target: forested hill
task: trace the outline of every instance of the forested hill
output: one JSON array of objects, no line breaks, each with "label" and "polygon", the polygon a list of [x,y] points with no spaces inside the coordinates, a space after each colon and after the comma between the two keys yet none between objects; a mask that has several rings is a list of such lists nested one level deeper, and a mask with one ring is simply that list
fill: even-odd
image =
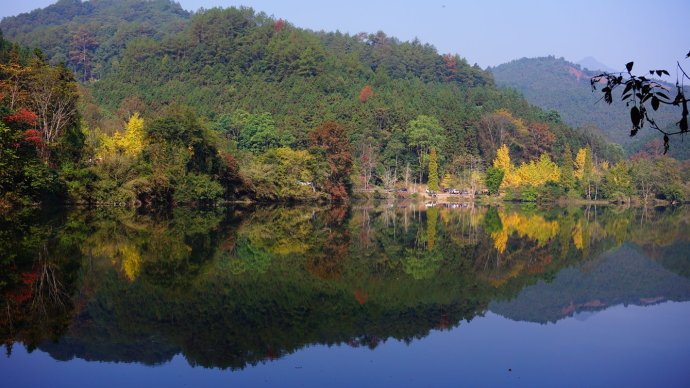
[{"label": "forested hill", "polygon": [[[614,93],[614,101],[612,105],[606,104],[602,98],[602,94],[591,90],[590,77],[599,74],[583,68],[562,58],[549,57],[523,58],[489,69],[499,87],[512,88],[522,93],[529,102],[546,110],[557,110],[565,122],[573,126],[604,135],[607,139],[620,144],[631,154],[646,147],[655,146],[663,151],[659,133],[650,129],[643,130],[635,137],[629,137],[631,127],[629,108],[619,100],[620,94]],[[656,121],[664,126],[676,123],[680,117],[680,107],[662,106],[654,115]],[[687,159],[690,154],[684,144],[672,142],[670,155],[680,158]]]},{"label": "forested hill", "polygon": [[[479,137],[476,126],[481,116],[505,107],[514,115],[529,122],[541,121],[545,114],[529,107],[519,96],[495,90],[491,74],[455,55],[440,55],[433,46],[416,41],[402,42],[383,33],[351,35],[308,31],[249,9],[211,9],[191,15],[169,0],[106,0],[83,2],[76,0],[62,0],[49,7],[2,20],[0,26],[6,38],[25,45],[42,48],[51,63],[66,62],[93,95],[95,104],[85,104],[82,114],[90,126],[112,131],[117,129],[116,113],[144,110],[143,114],[153,114],[171,102],[187,104],[212,121],[241,109],[254,113],[269,112],[280,130],[292,132],[297,146],[306,144],[306,133],[325,120],[335,120],[347,126],[353,137],[373,140],[381,148],[396,130],[406,128],[409,121],[421,114],[436,117],[447,132],[446,156],[461,147],[472,153],[483,153],[492,158],[498,145]],[[601,139],[589,139],[554,121],[549,127],[558,139],[552,146],[562,150],[563,141],[571,141],[573,150],[590,141],[600,154],[608,154]],[[524,139],[518,147],[528,147]],[[521,161],[529,157],[521,152]]]},{"label": "forested hill", "polygon": [[[49,7],[0,21],[5,38],[42,51],[16,50],[25,66],[32,60],[56,66],[64,62],[79,83],[80,132],[84,139],[80,161],[67,179],[81,179],[80,184],[66,184],[77,200],[107,202],[115,195],[120,203],[136,198],[168,202],[180,184],[188,188],[185,199],[199,198],[192,190],[204,185],[209,197],[241,194],[266,199],[312,196],[313,191],[338,196],[354,188],[395,187],[396,182],[428,182],[431,150],[436,149],[438,175],[455,186],[470,161],[471,168],[491,166],[502,144],[508,144],[513,163],[562,161],[565,149],[577,150],[589,145],[597,160],[618,160],[623,151],[592,132],[585,133],[565,125],[556,112],[546,112],[529,104],[518,92],[496,88],[492,75],[455,54],[440,54],[433,46],[417,41],[403,42],[382,32],[351,35],[334,32],[313,32],[248,8],[209,9],[190,14],[170,0],[102,0],[94,1],[62,0]],[[60,142],[49,140],[44,160],[59,153]],[[75,190],[96,179],[87,174],[97,174],[104,187]],[[160,143],[180,155],[160,157]],[[8,69],[22,73],[32,71],[13,64]],[[310,181],[315,187],[297,186]],[[165,163],[176,163],[177,171]],[[10,48],[3,55],[10,59]]]},{"label": "forested hill", "polygon": [[100,77],[110,71],[110,66],[124,49],[129,41],[140,36],[160,40],[170,34],[183,29],[190,17],[190,13],[181,8],[179,4],[166,0],[110,0],[100,1],[60,0],[53,5],[16,16],[3,18],[0,25],[6,39],[26,47],[39,47],[53,64],[64,62],[70,65],[79,79]]}]

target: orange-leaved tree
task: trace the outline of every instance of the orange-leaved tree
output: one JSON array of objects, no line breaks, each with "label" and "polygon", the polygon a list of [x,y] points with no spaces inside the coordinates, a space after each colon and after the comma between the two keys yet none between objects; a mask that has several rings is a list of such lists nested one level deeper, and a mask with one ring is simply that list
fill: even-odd
[{"label": "orange-leaved tree", "polygon": [[352,169],[353,159],[347,134],[346,129],[338,123],[332,122],[326,122],[311,132],[309,136],[311,145],[319,152],[322,152],[329,168],[328,172],[323,183],[324,187],[334,202],[341,202],[347,200],[350,184],[349,177]]}]

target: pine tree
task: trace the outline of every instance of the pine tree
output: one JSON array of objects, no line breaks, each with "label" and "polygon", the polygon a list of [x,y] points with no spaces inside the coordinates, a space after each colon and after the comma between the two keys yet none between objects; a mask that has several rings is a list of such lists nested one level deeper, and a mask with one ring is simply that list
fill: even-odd
[{"label": "pine tree", "polygon": [[429,159],[428,174],[429,178],[428,183],[429,190],[434,191],[439,191],[439,184],[438,169],[436,148],[432,147]]},{"label": "pine tree", "polygon": [[574,164],[571,151],[569,144],[566,144],[564,154],[563,164],[561,168],[561,177],[560,181],[562,185],[567,192],[571,191],[575,185]]}]

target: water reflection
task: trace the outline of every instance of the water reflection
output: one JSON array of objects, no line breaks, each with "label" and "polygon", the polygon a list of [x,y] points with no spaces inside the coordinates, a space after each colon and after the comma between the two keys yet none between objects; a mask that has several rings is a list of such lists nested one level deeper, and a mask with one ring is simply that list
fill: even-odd
[{"label": "water reflection", "polygon": [[431,330],[447,330],[490,310],[514,320],[554,322],[569,316],[598,311],[617,304],[652,304],[668,300],[690,300],[689,213],[687,209],[556,208],[548,210],[509,208],[426,208],[388,206],[377,208],[240,208],[205,211],[177,209],[171,214],[146,215],[126,210],[73,211],[59,215],[13,214],[0,219],[2,315],[0,329],[9,355],[15,342],[24,343],[30,351],[37,347],[59,360],[78,359],[162,364],[181,352],[190,364],[234,369],[281,357],[310,344],[344,344],[374,348],[389,337],[406,341],[426,336]]}]

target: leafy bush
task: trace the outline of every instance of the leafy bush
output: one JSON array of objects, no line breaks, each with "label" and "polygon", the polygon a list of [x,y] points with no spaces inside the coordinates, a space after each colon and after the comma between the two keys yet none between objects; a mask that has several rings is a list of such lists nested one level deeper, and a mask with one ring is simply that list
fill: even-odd
[{"label": "leafy bush", "polygon": [[525,202],[536,202],[538,196],[537,192],[537,188],[536,188],[532,186],[527,186],[521,190],[520,197],[521,200]]},{"label": "leafy bush", "polygon": [[224,193],[223,187],[217,182],[211,179],[208,175],[196,174],[191,173],[187,175],[180,180],[175,190],[173,197],[175,203],[180,204],[188,204],[211,203],[216,201],[222,198]]}]

